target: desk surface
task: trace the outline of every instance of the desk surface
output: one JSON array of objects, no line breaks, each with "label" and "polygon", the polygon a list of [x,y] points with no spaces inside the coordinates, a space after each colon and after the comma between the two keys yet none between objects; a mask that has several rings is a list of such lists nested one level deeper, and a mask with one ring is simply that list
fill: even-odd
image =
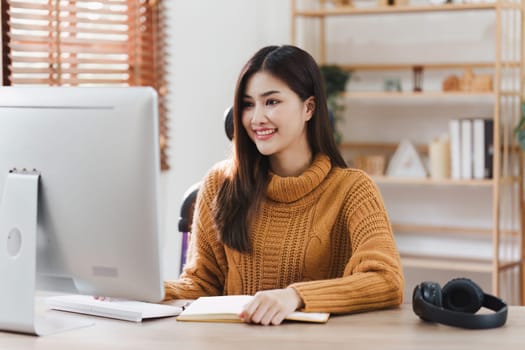
[{"label": "desk surface", "polygon": [[327,324],[288,323],[277,326],[260,326],[244,324],[179,322],[174,318],[161,319],[137,323],[86,316],[72,316],[92,318],[96,325],[42,337],[0,332],[0,349],[51,349],[55,350],[68,349],[80,350],[85,349],[189,349],[193,350],[208,349],[302,349],[339,349],[343,347],[357,349],[467,349],[520,349],[525,343],[525,307],[510,307],[507,323],[504,327],[490,330],[466,330],[422,322],[413,313],[410,305],[403,305],[401,308],[343,316],[332,316]]}]

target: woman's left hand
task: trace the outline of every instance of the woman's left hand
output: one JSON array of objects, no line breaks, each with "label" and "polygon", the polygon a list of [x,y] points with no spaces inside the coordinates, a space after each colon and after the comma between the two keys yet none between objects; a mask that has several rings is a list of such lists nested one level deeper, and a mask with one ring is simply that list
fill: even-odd
[{"label": "woman's left hand", "polygon": [[265,325],[277,325],[281,323],[287,315],[303,306],[303,301],[294,288],[284,288],[257,292],[251,302],[245,306],[240,316],[243,321],[249,323],[253,323]]}]

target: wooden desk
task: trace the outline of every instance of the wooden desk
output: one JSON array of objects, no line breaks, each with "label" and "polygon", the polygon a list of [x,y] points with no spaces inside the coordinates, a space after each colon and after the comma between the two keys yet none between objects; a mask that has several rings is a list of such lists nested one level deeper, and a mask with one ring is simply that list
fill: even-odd
[{"label": "wooden desk", "polygon": [[97,322],[94,326],[42,337],[5,333],[0,333],[0,349],[51,349],[55,350],[70,349],[74,350],[91,349],[139,349],[143,350],[182,349],[198,350],[203,349],[268,349],[273,350],[282,349],[299,350],[316,349],[407,349],[477,349],[522,349],[525,343],[525,307],[510,307],[507,323],[503,328],[488,330],[466,330],[422,322],[413,313],[410,305],[403,305],[401,308],[346,316],[334,316],[325,324],[287,323],[279,326],[267,327],[243,324],[177,322],[174,318],[149,321],[139,324],[86,316],[74,316],[92,318]]}]

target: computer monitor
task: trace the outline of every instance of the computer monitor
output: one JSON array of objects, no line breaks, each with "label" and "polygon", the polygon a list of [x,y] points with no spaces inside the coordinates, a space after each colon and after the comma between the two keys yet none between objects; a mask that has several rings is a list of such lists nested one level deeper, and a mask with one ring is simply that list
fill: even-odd
[{"label": "computer monitor", "polygon": [[25,324],[29,315],[33,316],[33,302],[35,289],[53,290],[93,295],[111,296],[143,301],[158,302],[164,298],[161,262],[159,199],[159,150],[157,96],[152,88],[126,87],[107,88],[89,87],[0,87],[0,234],[0,329],[25,332],[17,324]]}]

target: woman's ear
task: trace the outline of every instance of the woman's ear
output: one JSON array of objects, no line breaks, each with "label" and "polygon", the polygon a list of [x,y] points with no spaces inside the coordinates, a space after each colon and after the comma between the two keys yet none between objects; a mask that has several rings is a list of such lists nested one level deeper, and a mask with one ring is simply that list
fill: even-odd
[{"label": "woman's ear", "polygon": [[305,111],[305,121],[309,121],[312,117],[314,113],[316,105],[314,96],[310,96],[309,98],[304,101]]}]

